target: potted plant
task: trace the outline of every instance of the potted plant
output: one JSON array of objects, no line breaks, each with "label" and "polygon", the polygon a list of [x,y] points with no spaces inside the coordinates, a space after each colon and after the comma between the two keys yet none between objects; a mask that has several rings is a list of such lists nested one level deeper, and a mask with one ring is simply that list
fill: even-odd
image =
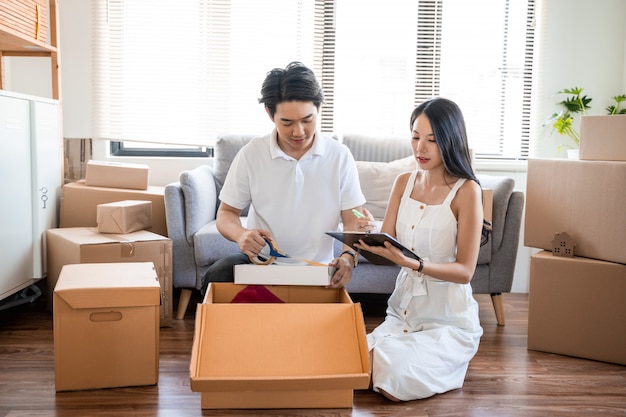
[{"label": "potted plant", "polygon": [[608,115],[617,115],[621,114],[622,115],[626,114],[626,108],[620,109],[621,105],[621,103],[626,102],[626,95],[622,93],[622,95],[612,97],[612,98],[615,103],[616,104],[610,105],[606,108],[606,110]]},{"label": "potted plant", "polygon": [[[550,125],[559,135],[569,137],[574,144],[564,145],[569,148],[568,153],[569,157],[577,158],[576,154],[580,146],[580,134],[575,125],[575,117],[579,116],[582,120],[584,115],[588,120],[587,109],[591,108],[590,103],[593,99],[583,94],[583,88],[577,87],[560,90],[557,94],[566,94],[567,96],[558,104],[561,108],[561,110],[552,114],[544,123],[544,126]],[[626,103],[626,94],[612,96],[613,103],[606,107],[606,115],[626,115],[626,107],[621,109],[622,103]],[[558,150],[560,151],[563,145],[559,145]]]},{"label": "potted plant", "polygon": [[[558,132],[562,136],[568,136],[574,143],[577,149],[580,145],[580,135],[578,131],[574,126],[574,118],[577,114],[584,115],[588,114],[586,110],[590,108],[589,103],[593,100],[582,93],[583,88],[577,87],[561,90],[556,94],[565,94],[569,95],[565,99],[557,104],[563,108],[558,112],[554,113],[544,122],[544,126],[551,125],[554,131]],[[561,150],[561,144],[557,149]]]}]

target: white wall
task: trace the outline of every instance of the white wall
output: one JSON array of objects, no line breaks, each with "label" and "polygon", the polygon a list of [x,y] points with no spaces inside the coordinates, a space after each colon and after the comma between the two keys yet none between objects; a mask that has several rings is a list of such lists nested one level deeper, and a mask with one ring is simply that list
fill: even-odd
[{"label": "white wall", "polygon": [[[560,140],[541,124],[556,109],[555,104],[562,99],[554,95],[556,91],[575,86],[583,87],[586,94],[593,98],[591,114],[601,114],[612,96],[626,92],[626,0],[537,0],[541,18],[537,22],[537,45],[535,73],[535,92],[537,102],[533,109],[533,139],[530,153],[534,157],[564,157],[556,151]],[[91,2],[82,0],[63,0],[60,4],[60,39],[64,133],[65,138],[90,138],[93,121],[91,109],[90,26]],[[11,58],[6,64],[7,90],[48,97],[52,96],[49,84],[49,60],[43,59]],[[151,184],[164,185],[177,179],[180,172],[211,161],[204,159],[176,159],[124,158],[128,162],[147,163],[150,167]],[[512,176],[516,181],[516,189],[526,190],[525,164],[490,164],[477,162],[477,172]],[[525,247],[521,237],[515,279],[513,285],[513,292],[528,292],[529,255],[537,250]],[[107,143],[98,141],[94,145],[94,158],[109,159]]]}]

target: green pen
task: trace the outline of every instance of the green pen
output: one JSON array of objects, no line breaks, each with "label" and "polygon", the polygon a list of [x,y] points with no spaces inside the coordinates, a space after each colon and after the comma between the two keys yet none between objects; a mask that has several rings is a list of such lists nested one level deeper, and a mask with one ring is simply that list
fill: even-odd
[{"label": "green pen", "polygon": [[361,218],[365,218],[366,216],[358,211],[359,210],[353,209],[352,208],[352,212],[356,217],[360,219]]}]

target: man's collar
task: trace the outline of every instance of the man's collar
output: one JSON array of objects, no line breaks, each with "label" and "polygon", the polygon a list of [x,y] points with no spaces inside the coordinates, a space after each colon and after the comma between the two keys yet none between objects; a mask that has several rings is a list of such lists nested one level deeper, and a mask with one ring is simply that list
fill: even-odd
[{"label": "man's collar", "polygon": [[[280,157],[286,159],[290,160],[295,159],[285,153],[279,146],[277,136],[277,130],[275,127],[270,134],[270,140],[269,144],[270,148],[270,153],[272,160]],[[306,159],[310,155],[324,155],[326,148],[326,144],[324,140],[321,140],[321,135],[319,131],[316,131],[312,147],[303,155],[302,159]]]}]

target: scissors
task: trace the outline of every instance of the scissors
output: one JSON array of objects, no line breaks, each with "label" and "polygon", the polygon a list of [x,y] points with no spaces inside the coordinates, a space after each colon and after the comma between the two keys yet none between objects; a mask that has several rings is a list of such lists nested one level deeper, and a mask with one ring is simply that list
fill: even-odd
[{"label": "scissors", "polygon": [[272,263],[278,258],[287,258],[296,259],[304,262],[310,265],[315,266],[328,266],[325,264],[309,260],[303,258],[293,257],[285,253],[279,249],[277,245],[274,241],[264,237],[267,246],[269,246],[269,257],[265,254],[260,254],[255,257],[248,257],[253,263],[259,265],[267,265]]}]

